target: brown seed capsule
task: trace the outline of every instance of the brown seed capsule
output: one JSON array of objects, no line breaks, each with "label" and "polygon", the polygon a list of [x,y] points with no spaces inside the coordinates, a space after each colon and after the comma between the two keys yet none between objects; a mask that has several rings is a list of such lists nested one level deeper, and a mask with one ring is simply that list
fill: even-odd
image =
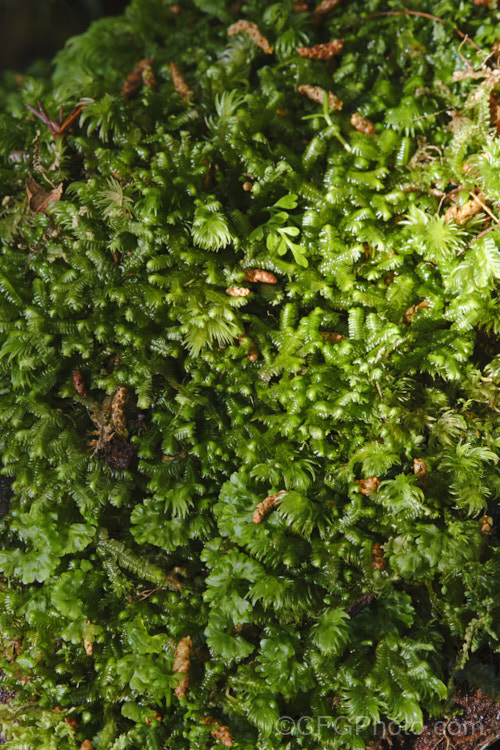
[{"label": "brown seed capsule", "polygon": [[93,750],[92,747],[92,743],[88,740],[84,740],[81,745],[80,748],[80,750]]},{"label": "brown seed capsule", "polygon": [[121,94],[124,98],[131,99],[138,93],[143,82],[143,71],[151,68],[153,61],[151,58],[145,58],[136,65],[128,75],[122,87]]},{"label": "brown seed capsule", "polygon": [[380,483],[380,481],[377,477],[373,476],[374,477],[369,477],[365,479],[356,480],[356,482],[360,488],[360,492],[364,495],[368,495],[375,491]]},{"label": "brown seed capsule", "polygon": [[119,435],[124,436],[126,432],[125,405],[128,397],[128,389],[124,386],[120,386],[113,396],[111,404],[111,425],[114,432]]},{"label": "brown seed capsule", "polygon": [[341,334],[329,331],[320,331],[320,334],[323,340],[333,344],[339,343],[344,340],[345,336]]},{"label": "brown seed capsule", "polygon": [[321,16],[327,13],[335,7],[341,0],[322,0],[316,8],[315,7],[314,14],[316,16]]},{"label": "brown seed capsule", "polygon": [[242,186],[243,190],[247,192],[251,191],[253,186],[251,182],[247,181],[245,182],[244,182]]},{"label": "brown seed capsule", "polygon": [[253,522],[257,524],[261,523],[264,518],[270,511],[278,506],[283,496],[288,493],[284,490],[278,492],[268,496],[260,503],[256,506],[253,516]]},{"label": "brown seed capsule", "polygon": [[223,725],[221,721],[210,716],[202,718],[201,723],[204,725],[215,725],[215,728],[211,730],[211,735],[225,747],[231,747],[233,743],[232,736],[227,726]]},{"label": "brown seed capsule", "polygon": [[493,55],[496,59],[500,57],[500,39],[496,39],[493,43],[491,47],[491,51]]},{"label": "brown seed capsule", "polygon": [[303,57],[311,59],[331,59],[333,56],[341,51],[343,47],[344,41],[343,39],[334,39],[329,42],[315,45],[312,47],[302,47],[297,49],[298,54]]},{"label": "brown seed capsule", "polygon": [[225,291],[228,296],[237,297],[245,297],[249,295],[251,290],[247,288],[243,287],[231,286],[226,289]]},{"label": "brown seed capsule", "polygon": [[500,97],[498,93],[491,91],[489,97],[490,118],[490,122],[491,126],[495,128],[497,135],[500,134]]},{"label": "brown seed capsule", "polygon": [[292,8],[294,13],[297,13],[306,12],[309,10],[308,6],[306,2],[302,2],[302,0],[293,0],[293,4]]},{"label": "brown seed capsule", "polygon": [[385,568],[385,562],[381,545],[377,543],[375,543],[372,548],[373,564],[373,569],[384,570]]},{"label": "brown seed capsule", "polygon": [[485,514],[480,520],[479,524],[480,528],[480,532],[483,536],[487,537],[491,535],[493,526],[493,518]]},{"label": "brown seed capsule", "polygon": [[65,717],[63,720],[64,722],[73,728],[75,728],[76,727],[78,723],[77,719],[74,718],[72,719],[68,717]]},{"label": "brown seed capsule", "polygon": [[429,476],[428,468],[425,462],[421,459],[415,458],[413,462],[413,467],[414,473],[417,477],[417,485],[424,489],[427,484]]},{"label": "brown seed capsule", "polygon": [[87,397],[88,393],[81,371],[77,370],[73,373],[73,381],[74,387],[77,393],[83,398]]},{"label": "brown seed capsule", "polygon": [[274,49],[272,45],[270,45],[268,41],[261,33],[256,24],[242,19],[231,25],[227,31],[228,36],[232,36],[241,33],[245,33],[249,35],[253,42],[263,50],[267,54],[272,54]]},{"label": "brown seed capsule", "polygon": [[246,281],[253,283],[257,282],[261,282],[273,285],[277,283],[277,278],[271,273],[267,271],[260,269],[245,269],[245,277]]},{"label": "brown seed capsule", "polygon": [[144,66],[141,72],[142,77],[142,81],[144,85],[152,90],[156,90],[157,86],[156,78],[153,72],[152,66],[148,64]]},{"label": "brown seed capsule", "polygon": [[91,656],[93,653],[93,642],[90,641],[86,639],[84,639],[84,645],[85,651],[88,656]]},{"label": "brown seed capsule", "polygon": [[341,110],[343,105],[342,101],[331,92],[326,92],[322,87],[311,85],[302,85],[298,87],[298,92],[307,96],[312,100],[323,105],[324,94],[327,93],[328,103],[331,109]]},{"label": "brown seed capsule", "polygon": [[359,132],[367,134],[375,134],[375,129],[373,123],[368,119],[362,116],[358,113],[354,113],[351,117],[350,121],[352,126]]},{"label": "brown seed capsule", "polygon": [[177,65],[173,62],[170,62],[169,68],[173,84],[175,89],[180,96],[186,99],[192,98],[193,93],[187,84]]},{"label": "brown seed capsule", "polygon": [[255,362],[258,359],[259,355],[258,351],[255,346],[254,342],[252,340],[248,335],[244,334],[238,334],[238,340],[242,346],[246,341],[246,345],[249,346],[248,358],[251,362]]},{"label": "brown seed capsule", "polygon": [[174,660],[172,670],[174,674],[181,674],[185,676],[175,689],[175,694],[177,698],[185,697],[187,693],[187,689],[189,685],[189,676],[191,664],[190,655],[192,644],[192,640],[190,636],[180,638],[175,651]]}]

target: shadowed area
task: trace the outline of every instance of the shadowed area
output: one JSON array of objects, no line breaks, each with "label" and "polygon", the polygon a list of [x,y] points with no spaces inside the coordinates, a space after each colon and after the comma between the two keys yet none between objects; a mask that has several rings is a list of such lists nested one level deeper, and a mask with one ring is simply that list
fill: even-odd
[{"label": "shadowed area", "polygon": [[128,3],[124,0],[0,0],[0,67],[4,69],[22,69],[38,58],[49,58],[62,47],[69,37],[84,32],[91,21],[105,15],[121,14]]}]

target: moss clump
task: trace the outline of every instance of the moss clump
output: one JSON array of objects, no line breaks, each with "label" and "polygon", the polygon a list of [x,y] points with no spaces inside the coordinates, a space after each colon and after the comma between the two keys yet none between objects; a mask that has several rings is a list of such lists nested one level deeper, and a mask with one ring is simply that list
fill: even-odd
[{"label": "moss clump", "polygon": [[0,93],[1,270],[0,275],[0,446],[4,475],[15,479],[10,510],[0,522],[0,617],[6,684],[16,685],[16,698],[0,708],[1,725],[11,747],[108,750],[204,748],[209,742],[242,748],[364,748],[380,718],[417,732],[426,718],[451,713],[457,681],[498,694],[500,563],[497,532],[499,413],[498,306],[500,159],[494,12],[468,3],[413,3],[411,10],[373,0],[334,3],[249,2],[134,0],[123,17],[98,22],[59,53],[51,76],[6,81]]}]

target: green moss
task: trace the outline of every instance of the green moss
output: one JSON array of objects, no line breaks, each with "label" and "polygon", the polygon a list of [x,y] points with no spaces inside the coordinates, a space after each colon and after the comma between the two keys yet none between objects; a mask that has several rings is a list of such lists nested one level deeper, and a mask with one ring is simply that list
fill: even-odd
[{"label": "green moss", "polygon": [[[203,748],[210,739],[209,715],[229,728],[237,748],[364,748],[379,717],[418,732],[425,718],[449,711],[456,682],[466,680],[496,695],[500,578],[497,526],[499,418],[498,313],[500,152],[489,99],[497,84],[495,57],[487,57],[495,37],[495,14],[468,2],[414,3],[416,13],[375,0],[340,3],[326,15],[293,11],[292,3],[249,0],[240,10],[223,1],[184,0],[178,13],[162,0],[134,0],[123,17],[98,21],[58,53],[51,76],[6,81],[0,93],[0,240],[0,448],[5,475],[15,479],[9,513],[0,520],[0,620],[6,673],[18,695],[0,710],[1,726],[12,747],[74,749],[87,738],[95,750],[133,748]],[[189,635],[193,641],[189,689],[179,701],[172,667],[176,644]],[[120,95],[128,73],[149,57],[157,88],[141,84],[133,98]],[[343,37],[343,50],[330,61],[303,58],[296,49]],[[256,23],[275,51],[268,55],[246,34],[226,34],[238,17]],[[343,100],[341,111],[299,93],[298,86],[318,86]],[[456,211],[480,192],[481,210],[461,224]],[[193,94],[185,97],[174,88],[170,62],[175,62]],[[357,132],[349,121],[355,112],[373,121],[375,133]],[[59,134],[59,107],[67,117],[83,96],[81,113]],[[266,270],[277,282],[250,281],[246,269]],[[312,718],[283,733],[278,717]]]}]

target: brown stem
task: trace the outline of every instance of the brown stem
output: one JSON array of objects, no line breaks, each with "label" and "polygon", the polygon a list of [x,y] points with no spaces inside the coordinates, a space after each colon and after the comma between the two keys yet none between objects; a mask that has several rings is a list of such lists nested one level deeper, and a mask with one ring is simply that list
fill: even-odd
[{"label": "brown stem", "polygon": [[[363,17],[354,22],[343,27],[344,28],[348,28],[356,23],[360,23],[367,20],[379,17],[392,16],[406,16],[408,15],[421,17],[436,21],[445,25],[451,23],[444,19],[424,12],[416,11],[406,9],[402,11],[390,11],[374,13]],[[479,51],[483,52],[482,48],[465,34],[457,28],[455,26],[454,30],[462,39],[468,41]]]},{"label": "brown stem", "polygon": [[495,224],[491,226],[482,231],[469,241],[463,250],[457,252],[457,257],[460,255],[477,240],[489,232],[496,228]]}]

